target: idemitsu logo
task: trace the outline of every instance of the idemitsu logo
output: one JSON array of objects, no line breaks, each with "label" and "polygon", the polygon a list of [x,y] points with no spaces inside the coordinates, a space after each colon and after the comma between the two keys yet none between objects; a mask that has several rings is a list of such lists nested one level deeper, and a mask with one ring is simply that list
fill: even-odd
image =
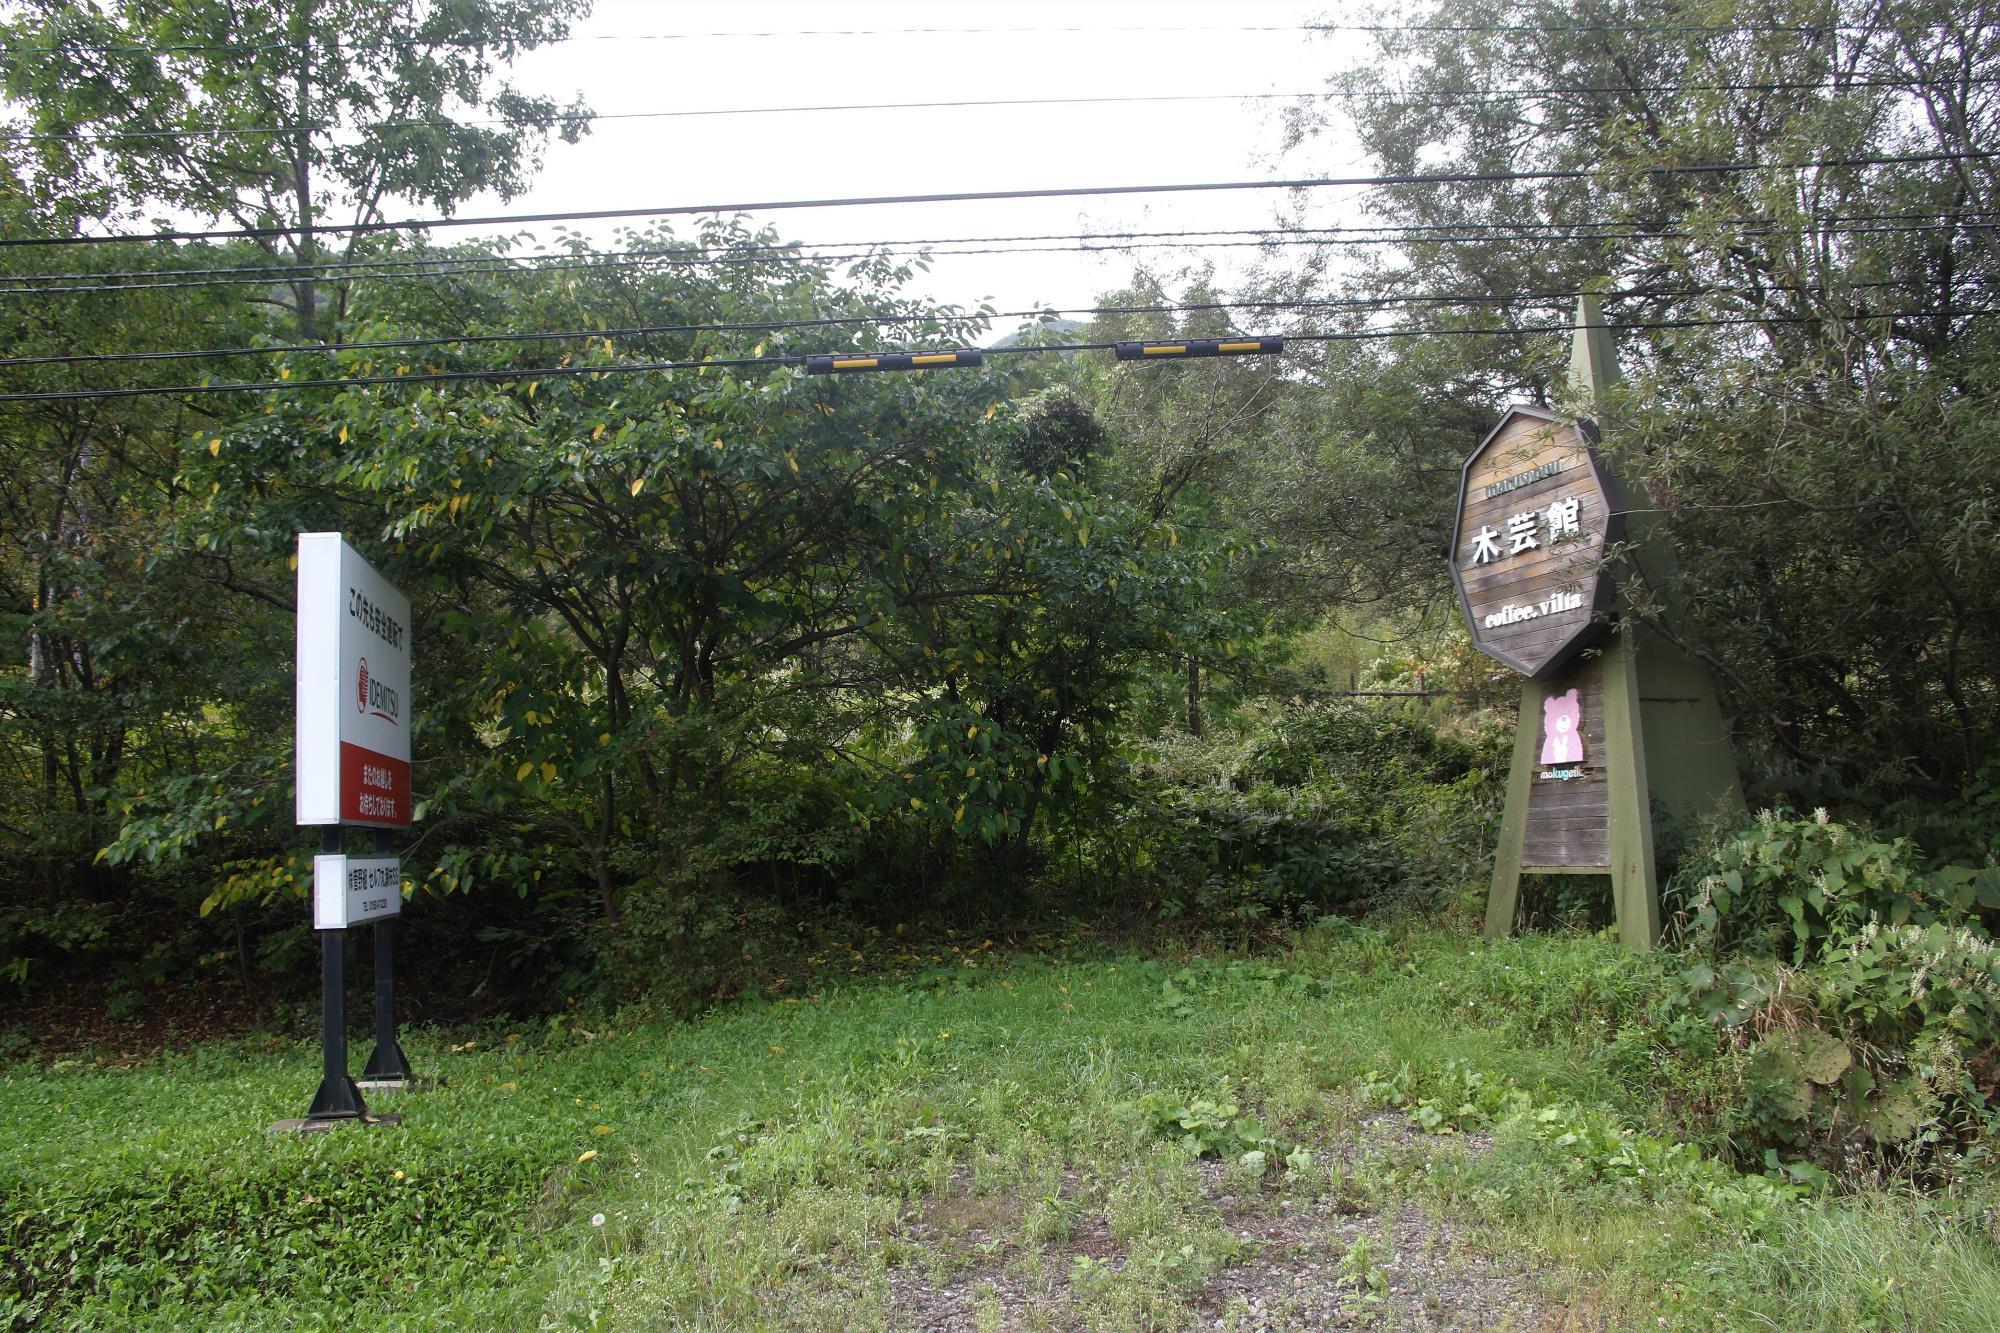
[{"label": "idemitsu logo", "polygon": [[398,693],[369,674],[366,658],[359,659],[357,675],[357,711],[364,712],[397,725],[400,703]]}]

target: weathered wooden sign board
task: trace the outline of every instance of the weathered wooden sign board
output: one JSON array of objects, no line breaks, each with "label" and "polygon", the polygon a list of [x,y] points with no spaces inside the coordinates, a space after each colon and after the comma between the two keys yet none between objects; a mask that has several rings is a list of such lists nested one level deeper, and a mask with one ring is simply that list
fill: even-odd
[{"label": "weathered wooden sign board", "polygon": [[[1563,675],[1564,690],[1543,692],[1538,751],[1523,830],[1521,859],[1524,870],[1610,871],[1609,791],[1602,663],[1590,659]],[[1533,727],[1537,719],[1524,719],[1523,726]]]},{"label": "weathered wooden sign board", "polygon": [[1542,409],[1516,405],[1468,458],[1462,477],[1452,572],[1476,646],[1524,675],[1540,679],[1565,664],[1602,632],[1614,589],[1601,567],[1605,543],[1617,540],[1623,527],[1609,497],[1611,492],[1585,430]]}]

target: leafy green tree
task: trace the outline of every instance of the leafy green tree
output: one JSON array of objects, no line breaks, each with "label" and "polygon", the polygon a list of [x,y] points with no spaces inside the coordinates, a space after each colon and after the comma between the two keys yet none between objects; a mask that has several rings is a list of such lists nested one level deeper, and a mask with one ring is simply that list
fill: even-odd
[{"label": "leafy green tree", "polygon": [[[447,210],[481,189],[510,194],[525,184],[548,130],[580,131],[584,112],[513,93],[497,77],[514,54],[563,35],[581,0],[467,5],[303,0],[274,8],[142,0],[108,5],[25,0],[0,17],[0,84],[9,132],[0,143],[0,210],[9,236],[64,238],[163,211],[261,230],[256,239],[219,246],[129,244],[7,249],[1,310],[11,391],[146,388],[208,377],[262,379],[271,363],[258,357],[107,363],[93,358],[335,334],[349,288],[321,282],[317,265],[383,249],[354,231],[329,244],[323,225],[378,220],[390,199]],[[58,953],[129,947],[153,913],[294,883],[288,858],[273,855],[270,819],[288,802],[289,759],[265,741],[289,733],[290,692],[281,675],[291,599],[289,572],[197,529],[190,520],[223,489],[219,476],[192,482],[185,460],[220,450],[242,416],[263,416],[265,403],[245,394],[13,404],[0,411],[0,508],[8,519],[0,564],[9,634],[0,655],[0,716],[9,735],[0,798],[9,869],[0,879],[0,965],[17,980]],[[120,842],[108,861],[94,858],[127,823],[169,808],[142,847]],[[153,275],[183,268],[247,271],[242,286]],[[199,874],[155,864],[201,840]]]},{"label": "leafy green tree", "polygon": [[[864,327],[847,334],[673,332],[524,343],[293,353],[281,367],[299,379],[444,370],[477,373],[465,382],[280,393],[214,440],[187,440],[176,480],[191,498],[177,534],[277,586],[295,530],[340,527],[413,596],[422,675],[415,707],[421,828],[407,855],[433,889],[572,893],[579,870],[617,957],[637,962],[700,937],[745,882],[760,896],[834,892],[871,846],[910,841],[1019,885],[1036,830],[1086,797],[1113,753],[1119,714],[1144,663],[1229,632],[1215,605],[1217,554],[1061,467],[1037,476],[1024,461],[1087,452],[1100,427],[1073,409],[1054,442],[1035,378],[945,373],[831,378],[705,365],[707,357],[880,345]],[[921,346],[970,341],[978,322],[898,295],[911,272],[881,256],[838,270],[802,259],[749,268],[699,262],[720,247],[776,240],[718,220],[685,242],[663,228],[629,238],[653,259],[581,278],[472,277],[441,303],[430,281],[371,285],[353,309],[373,337],[449,337],[451,328],[759,324],[854,310],[909,319],[902,332]],[[228,765],[182,775],[167,802],[121,792],[132,811],[112,855],[205,854],[213,828],[266,827],[273,849],[211,896],[216,907],[290,891],[283,818],[242,775],[279,773],[283,736],[242,734]],[[633,360],[682,362],[682,369],[620,372]]]},{"label": "leafy green tree", "polygon": [[[207,552],[173,550],[160,539],[165,518],[188,497],[173,481],[179,450],[169,442],[212,428],[215,399],[199,407],[164,397],[9,404],[0,414],[0,752],[0,964],[18,980],[65,949],[88,953],[132,938],[149,905],[144,888],[92,861],[122,821],[113,790],[130,776],[201,766],[217,734],[236,724],[237,636],[272,608],[236,599],[233,569]],[[197,293],[139,291],[122,300],[0,298],[0,332],[14,361],[5,381],[11,391],[62,390],[84,382],[131,387],[172,382],[185,371],[170,361],[109,369],[51,362],[64,356],[151,351],[212,337],[246,337],[249,311],[227,296],[206,289]],[[145,246],[108,246],[81,258],[10,250],[1,283],[19,283],[56,271],[140,271],[164,260]]]},{"label": "leafy green tree", "polygon": [[[1452,291],[1465,299],[1400,310],[1397,323],[1446,335],[1403,343],[1390,355],[1403,381],[1473,417],[1514,396],[1561,404],[1566,339],[1539,331],[1567,323],[1574,291],[1608,282],[1632,390],[1606,413],[1610,440],[1649,517],[1682,552],[1677,577],[1633,551],[1621,569],[1635,612],[1710,661],[1769,777],[1817,794],[1951,793],[1976,777],[1995,724],[1992,544],[1981,539],[1993,499],[1982,424],[1994,353],[1983,293],[1994,278],[1992,141],[2000,100],[1982,76],[2000,39],[1990,12],[1968,3],[1641,6],[1617,0],[1584,8],[1444,0],[1413,29],[1382,34],[1380,58],[1343,76],[1360,141],[1388,174],[1456,173],[1473,180],[1383,186],[1369,204],[1381,221],[1431,229],[1348,276],[1353,296]],[[1299,120],[1293,142],[1306,148],[1318,127]]]},{"label": "leafy green tree", "polygon": [[300,334],[320,338],[339,323],[351,286],[319,268],[369,253],[367,225],[382,220],[385,201],[402,201],[447,213],[482,191],[510,198],[527,186],[551,130],[572,142],[589,124],[585,107],[522,94],[496,77],[519,54],[563,38],[590,0],[288,0],[274,5],[242,5],[216,0],[24,0],[0,27],[0,88],[13,105],[20,133],[7,146],[8,159],[31,193],[45,228],[62,235],[91,220],[137,217],[147,207],[165,207],[258,232],[251,242],[263,263],[277,266],[274,298]]}]

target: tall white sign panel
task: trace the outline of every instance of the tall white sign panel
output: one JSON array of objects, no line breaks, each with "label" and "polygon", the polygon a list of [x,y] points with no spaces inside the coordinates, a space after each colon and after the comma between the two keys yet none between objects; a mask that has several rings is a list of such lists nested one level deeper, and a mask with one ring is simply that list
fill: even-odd
[{"label": "tall white sign panel", "polygon": [[412,823],[411,746],[411,621],[409,601],[346,543],[340,533],[301,533],[297,551],[296,822],[303,825],[353,824],[401,828]]}]

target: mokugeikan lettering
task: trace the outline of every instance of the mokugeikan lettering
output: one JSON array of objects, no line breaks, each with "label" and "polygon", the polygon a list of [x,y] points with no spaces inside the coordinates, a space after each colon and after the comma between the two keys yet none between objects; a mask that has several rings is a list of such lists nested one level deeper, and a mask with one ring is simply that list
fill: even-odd
[{"label": "mokugeikan lettering", "polygon": [[1489,629],[1502,627],[1552,614],[1576,610],[1583,606],[1583,595],[1579,592],[1557,592],[1539,603],[1519,605],[1509,604],[1483,618],[1483,626]]}]

